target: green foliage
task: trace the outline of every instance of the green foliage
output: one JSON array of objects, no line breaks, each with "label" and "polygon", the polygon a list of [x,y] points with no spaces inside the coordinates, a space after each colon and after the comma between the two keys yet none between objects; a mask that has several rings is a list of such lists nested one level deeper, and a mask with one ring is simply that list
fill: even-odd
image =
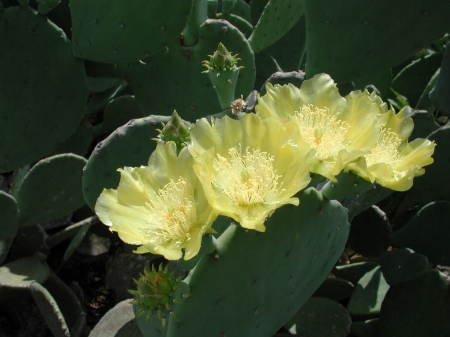
[{"label": "green foliage", "polygon": [[[175,109],[187,120],[191,121],[222,110],[208,76],[200,73],[204,70],[201,63],[208,55],[213,53],[220,41],[234,54],[238,54],[242,60],[241,65],[245,68],[240,71],[235,94],[238,98],[241,94],[245,96],[253,89],[255,77],[254,53],[244,35],[235,27],[226,21],[210,19],[200,26],[199,40],[194,46],[186,48],[175,42],[169,45],[164,54],[154,58],[147,64],[137,63],[121,67],[121,71],[127,79],[139,102],[148,114],[169,114]],[[160,76],[163,69],[165,76]],[[179,75],[183,74],[182,80]]]},{"label": "green foliage", "polygon": [[49,328],[52,332],[54,336],[61,337],[70,336],[70,332],[66,322],[63,315],[62,315],[59,307],[55,300],[47,290],[43,286],[36,282],[33,282],[30,286],[31,293],[34,299],[37,304],[39,309],[46,320]]},{"label": "green foliage", "polygon": [[450,332],[450,326],[448,323],[448,318],[450,314],[450,301],[449,282],[447,278],[436,270],[432,270],[413,280],[395,285],[390,288],[382,305],[379,324],[380,326],[379,337],[386,337],[396,336],[401,337],[412,337],[447,336]]},{"label": "green foliage", "polygon": [[132,62],[150,58],[158,54],[164,53],[165,48],[175,42],[186,21],[191,5],[191,1],[183,0],[175,0],[168,3],[164,0],[157,0],[149,1],[143,0],[128,2],[124,2],[120,0],[106,0],[93,2],[88,0],[71,1],[71,11],[73,34],[73,48],[75,56],[99,62],[120,63]]},{"label": "green foliage", "polygon": [[314,294],[315,297],[323,297],[331,299],[337,301],[341,301],[349,298],[354,290],[354,286],[351,282],[344,279],[333,277],[328,277],[317,290]]},{"label": "green foliage", "polygon": [[39,257],[34,256],[32,257],[22,258],[6,264],[0,268],[0,291],[3,293],[9,289],[26,289],[34,282],[44,283],[50,275],[50,270],[47,264]]},{"label": "green foliage", "polygon": [[71,213],[83,205],[83,199],[81,187],[81,183],[82,171],[86,163],[85,159],[79,156],[72,154],[60,154],[44,159],[40,161],[30,169],[24,178],[17,193],[17,199],[19,210],[19,221],[21,226],[29,225],[56,220]]},{"label": "green foliage", "polygon": [[303,1],[295,0],[269,0],[265,6],[263,11],[256,24],[253,32],[249,39],[251,45],[254,51],[257,53],[268,47],[277,41],[291,29],[298,21],[302,16],[304,12],[303,7]]},{"label": "green foliage", "polygon": [[369,257],[380,257],[387,249],[390,245],[390,237],[391,229],[386,215],[382,210],[375,206],[373,206],[361,214],[353,219],[348,243],[351,248],[362,255]]},{"label": "green foliage", "polygon": [[3,262],[16,235],[18,228],[18,214],[17,203],[15,199],[10,195],[0,190],[0,212],[1,216],[0,231],[0,264]]},{"label": "green foliage", "polygon": [[386,280],[390,286],[403,282],[413,280],[431,269],[431,266],[426,256],[416,253],[410,249],[403,248],[395,251],[386,253],[381,260],[381,269]]},{"label": "green foliage", "polygon": [[389,288],[387,283],[379,266],[377,266],[363,275],[356,285],[355,289],[348,305],[348,310],[352,315],[361,316],[369,316],[379,313],[385,296]]},{"label": "green foliage", "polygon": [[313,297],[304,304],[299,312],[295,316],[293,321],[296,325],[296,333],[301,336],[316,337],[321,337],[325,336],[330,337],[346,337],[350,331],[351,317],[345,308],[337,302],[325,298]]},{"label": "green foliage", "polygon": [[59,144],[54,152],[55,154],[68,153],[72,153],[81,156],[85,156],[89,151],[94,138],[94,129],[90,122],[84,119],[81,123],[75,133],[63,142]]},{"label": "green foliage", "polygon": [[147,115],[139,105],[136,100],[135,95],[124,95],[111,99],[105,107],[103,114],[103,121],[101,125],[101,133],[106,135],[112,132],[116,129],[130,120],[136,118],[141,118]]},{"label": "green foliage", "polygon": [[358,262],[347,264],[337,265],[334,271],[334,274],[339,277],[349,281],[355,284],[367,273],[375,268],[377,264],[373,262],[363,261],[365,262]]},{"label": "green foliage", "polygon": [[436,87],[433,92],[431,96],[433,102],[437,108],[447,115],[450,115],[450,98],[448,94],[450,91],[450,44],[448,44],[442,60],[441,68],[439,74],[439,79],[437,80]]},{"label": "green foliage", "polygon": [[0,87],[0,172],[7,172],[48,155],[56,148],[57,144],[68,138],[77,128],[84,113],[87,94],[83,63],[72,56],[71,43],[60,29],[30,9],[9,7],[0,16],[0,38],[2,49],[0,56],[0,76],[2,80]]},{"label": "green foliage", "polygon": [[[134,320],[135,316],[133,310],[133,305],[131,304],[131,300],[125,300],[120,302],[107,312],[96,325],[89,335],[89,337],[142,337],[142,336]],[[156,335],[153,336],[147,335],[143,337],[160,337]]]},{"label": "green foliage", "polygon": [[47,14],[61,3],[61,0],[37,0],[38,5],[38,9],[39,13],[43,14]]},{"label": "green foliage", "polygon": [[345,209],[337,202],[323,200],[321,194],[311,188],[303,193],[301,207],[285,207],[277,211],[268,221],[266,233],[247,231],[232,225],[216,240],[216,252],[201,259],[186,281],[191,289],[191,296],[174,308],[175,315],[169,323],[168,336],[198,336],[207,332],[208,336],[217,336],[224,334],[229,337],[238,336],[270,336],[299,309],[325,279],[341,252],[348,234],[348,226]]},{"label": "green foliage", "polygon": [[[423,0],[413,1],[405,0],[397,1],[394,6],[390,0],[382,0],[374,2],[369,0],[354,0],[342,2],[323,0],[305,0],[305,10],[307,26],[307,45],[308,55],[306,67],[306,72],[309,77],[317,73],[324,72],[328,73],[340,83],[353,82],[360,88],[371,83],[376,76],[382,72],[405,61],[410,55],[441,36],[449,29],[448,18],[448,3],[444,0]],[[397,37],[395,43],[392,43],[392,37]]]},{"label": "green foliage", "polygon": [[97,145],[89,158],[84,170],[83,177],[83,189],[84,199],[88,206],[93,208],[98,197],[104,188],[111,188],[117,186],[119,179],[119,175],[115,169],[127,166],[139,166],[147,163],[150,155],[153,151],[155,147],[155,142],[151,139],[157,137],[157,128],[163,121],[167,121],[169,117],[155,116],[150,116],[144,118],[133,120],[122,126],[112,133],[105,139]]},{"label": "green foliage", "polygon": [[[0,293],[2,334],[44,336],[85,337],[93,327],[88,337],[278,337],[295,335],[309,337],[446,337],[450,334],[449,227],[445,221],[450,217],[450,132],[449,115],[450,65],[448,5],[446,0],[389,1],[350,0],[342,2],[327,0],[127,0],[0,0]],[[343,172],[335,182],[314,180],[310,186],[317,187],[300,194],[300,207],[284,206],[267,219],[267,233],[244,230],[221,216],[214,225],[216,232],[204,236],[199,254],[189,261],[171,261],[164,270],[173,282],[155,282],[156,270],[144,272],[153,282],[137,281],[137,305],[128,300],[114,304],[129,293],[126,285],[111,286],[104,274],[118,274],[131,285],[134,275],[117,267],[112,258],[117,251],[126,252],[126,265],[166,265],[166,261],[150,254],[136,255],[105,228],[91,211],[101,190],[118,186],[117,167],[146,165],[158,141],[176,141],[179,148],[188,144],[190,123],[201,117],[224,116],[233,101],[234,119],[253,110],[258,94],[264,94],[264,83],[300,85],[306,77],[325,71],[335,79],[342,94],[354,88],[377,90],[385,101],[398,109],[405,107],[414,120],[413,137],[427,137],[437,143],[433,162],[410,190],[399,194]],[[82,248],[94,234],[107,242],[111,253],[88,257]],[[208,75],[201,74],[209,54]]]},{"label": "green foliage", "polygon": [[444,201],[439,202],[433,202],[424,206],[417,213],[405,226],[398,231],[393,233],[392,240],[396,246],[413,248],[416,252],[426,255],[433,264],[450,265],[450,252],[448,248],[448,239],[450,236],[450,228],[447,223],[442,220],[450,216],[450,202]]},{"label": "green foliage", "polygon": [[439,67],[443,56],[438,53],[432,53],[421,58],[413,60],[411,63],[406,66],[393,78],[392,85],[393,89],[408,99],[408,103],[412,106],[416,106],[425,87],[432,76]]}]

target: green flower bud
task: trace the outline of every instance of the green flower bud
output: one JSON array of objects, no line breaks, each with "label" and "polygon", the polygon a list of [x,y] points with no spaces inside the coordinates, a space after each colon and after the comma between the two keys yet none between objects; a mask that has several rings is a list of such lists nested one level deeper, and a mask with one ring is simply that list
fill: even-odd
[{"label": "green flower bud", "polygon": [[174,111],[170,119],[165,125],[164,123],[163,128],[158,130],[159,134],[156,140],[165,142],[172,141],[176,144],[178,152],[185,146],[189,143],[190,139],[190,132],[191,124],[181,118],[175,110]]},{"label": "green flower bud", "polygon": [[138,279],[135,282],[137,289],[128,291],[134,296],[133,303],[137,305],[138,309],[137,313],[141,315],[143,314],[150,318],[155,314],[158,319],[162,320],[169,314],[171,307],[174,302],[176,292],[179,286],[180,281],[173,273],[168,270],[167,266],[159,265],[158,269],[153,266],[149,269],[145,269]]},{"label": "green flower bud", "polygon": [[207,73],[216,92],[222,109],[229,109],[235,97],[235,91],[239,74],[239,72],[243,67],[236,65],[240,59],[237,54],[233,54],[220,42],[216,51],[211,55],[209,55],[209,60],[202,61],[202,65],[207,68],[203,73]]},{"label": "green flower bud", "polygon": [[223,71],[228,71],[239,70],[244,67],[238,67],[237,64],[241,59],[238,56],[238,54],[233,54],[221,43],[219,43],[217,48],[212,55],[208,55],[209,59],[202,62],[202,65],[208,69],[203,72],[207,74],[210,70]]}]

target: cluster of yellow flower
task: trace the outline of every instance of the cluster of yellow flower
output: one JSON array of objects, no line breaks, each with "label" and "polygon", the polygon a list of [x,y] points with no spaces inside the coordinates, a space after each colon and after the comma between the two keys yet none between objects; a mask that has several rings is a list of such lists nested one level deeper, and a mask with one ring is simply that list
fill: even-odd
[{"label": "cluster of yellow flower", "polygon": [[120,168],[121,179],[117,189],[104,189],[97,201],[95,210],[101,221],[117,232],[122,240],[130,244],[138,245],[137,253],[149,252],[162,255],[168,259],[190,259],[198,253],[203,235],[212,231],[211,225],[219,214],[232,218],[244,228],[265,232],[264,222],[276,209],[286,204],[298,205],[299,200],[293,196],[310,183],[310,171],[335,181],[340,171],[350,171],[367,180],[397,191],[410,189],[414,177],[424,173],[423,166],[431,164],[435,144],[427,139],[408,140],[413,128],[413,120],[402,111],[397,113],[372,92],[354,91],[345,97],[341,97],[334,82],[327,74],[320,74],[304,82],[300,88],[290,85],[266,85],[267,94],[259,98],[255,113],[248,114],[237,121],[227,117],[213,120],[199,119],[191,130],[191,142],[178,153],[174,142],[159,143],[149,160],[148,166]]}]

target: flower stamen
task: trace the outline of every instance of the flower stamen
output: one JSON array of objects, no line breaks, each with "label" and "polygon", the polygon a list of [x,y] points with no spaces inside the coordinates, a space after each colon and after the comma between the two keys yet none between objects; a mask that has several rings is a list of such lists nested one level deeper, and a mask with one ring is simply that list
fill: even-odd
[{"label": "flower stamen", "polygon": [[312,147],[316,150],[316,157],[320,160],[325,160],[333,157],[346,147],[346,134],[350,126],[346,122],[339,119],[326,108],[309,104],[301,106],[300,110],[296,112],[296,117],[302,138]]},{"label": "flower stamen", "polygon": [[386,128],[382,128],[380,131],[377,142],[377,144],[365,157],[368,168],[369,167],[375,164],[382,163],[391,164],[399,159],[399,153],[398,149],[401,143],[401,140],[398,135],[394,132]]},{"label": "flower stamen", "polygon": [[256,149],[250,149],[247,147],[243,152],[240,146],[229,149],[227,158],[218,154],[213,163],[213,168],[215,172],[215,176],[212,183],[213,187],[224,194],[235,204],[241,207],[249,207],[268,202],[272,196],[279,192],[279,181],[281,176],[276,174],[273,155]]},{"label": "flower stamen", "polygon": [[147,222],[147,226],[141,230],[149,242],[161,244],[163,242],[172,242],[178,247],[182,247],[185,242],[190,240],[190,236],[189,232],[192,225],[193,219],[195,219],[195,208],[193,202],[193,196],[188,183],[181,177],[176,181],[172,180],[162,188],[157,191],[156,196],[149,201],[146,205],[148,207],[150,216]]}]

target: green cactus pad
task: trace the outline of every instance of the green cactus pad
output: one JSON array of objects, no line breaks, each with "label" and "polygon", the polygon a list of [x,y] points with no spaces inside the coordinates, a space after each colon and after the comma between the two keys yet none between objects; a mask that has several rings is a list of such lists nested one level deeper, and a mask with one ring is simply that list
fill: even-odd
[{"label": "green cactus pad", "polygon": [[414,107],[417,103],[430,78],[432,77],[435,72],[439,67],[441,63],[442,55],[435,53],[413,61],[402,69],[393,79],[392,87],[398,93],[406,97],[410,105]]},{"label": "green cactus pad", "polygon": [[386,215],[382,210],[375,206],[372,206],[352,220],[352,223],[349,240],[349,245],[354,251],[367,257],[380,257],[387,249],[390,245],[390,237],[391,229]]},{"label": "green cactus pad", "polygon": [[379,337],[378,330],[379,319],[377,318],[375,319],[371,319],[363,321],[352,322],[351,328],[351,332],[352,336],[359,337]]},{"label": "green cactus pad", "polygon": [[294,322],[296,325],[296,334],[301,336],[310,337],[346,337],[350,331],[351,321],[351,317],[345,308],[337,302],[326,298],[312,297],[305,303],[295,317]]},{"label": "green cactus pad", "polygon": [[447,44],[446,50],[442,61],[441,68],[438,80],[434,91],[431,95],[432,101],[437,108],[443,113],[450,116],[450,97],[448,93],[450,92],[450,44]]},{"label": "green cactus pad", "polygon": [[238,15],[230,13],[230,14],[226,15],[224,18],[234,26],[237,28],[248,38],[251,34],[253,30],[253,27],[250,22]]},{"label": "green cactus pad", "polygon": [[302,58],[304,57],[306,40],[305,21],[305,16],[302,16],[299,20],[284,36],[271,46],[264,50],[264,52],[274,57],[283,71],[293,71],[301,69]]},{"label": "green cactus pad", "polygon": [[63,337],[70,336],[70,332],[65,319],[56,301],[50,293],[45,287],[40,284],[36,282],[32,282],[30,285],[31,294],[41,314],[46,322],[48,327],[55,337]]},{"label": "green cactus pad", "polygon": [[86,163],[86,159],[74,154],[60,154],[42,160],[32,167],[25,177],[17,194],[17,199],[19,207],[19,221],[21,226],[46,222],[58,219],[69,214],[79,208],[83,205],[83,199],[81,187],[81,180],[83,167]]},{"label": "green cactus pad", "polygon": [[37,0],[38,8],[39,13],[44,15],[48,13],[56,7],[61,3],[61,0]]},{"label": "green cactus pad", "polygon": [[445,219],[449,219],[450,215],[450,202],[444,201],[437,201],[428,204],[421,208],[418,212],[406,225],[397,232],[393,233],[392,238],[393,244],[400,247],[408,247],[419,253],[427,256],[433,264],[450,265],[450,252],[449,247],[450,227]]},{"label": "green cactus pad", "polygon": [[249,40],[253,50],[257,53],[268,47],[277,41],[287,33],[298,21],[302,16],[304,12],[303,7],[303,1],[293,0],[270,0],[266,5],[259,19]]},{"label": "green cactus pad", "polygon": [[36,282],[42,283],[42,282],[46,281],[50,274],[50,270],[47,264],[38,257],[33,256],[19,259],[4,265],[5,266],[0,267],[0,292],[3,292],[3,288],[24,289],[29,287],[31,283]]},{"label": "green cactus pad", "polygon": [[381,269],[386,280],[391,286],[414,279],[431,269],[431,266],[426,256],[416,253],[410,249],[403,248],[401,249],[386,253],[381,260]]},{"label": "green cactus pad", "polygon": [[370,271],[378,265],[373,262],[369,262],[363,261],[365,262],[357,262],[349,264],[342,265],[338,265],[333,272],[336,276],[347,280],[355,284],[356,284],[363,275]]},{"label": "green cactus pad", "polygon": [[440,126],[435,120],[432,112],[428,111],[420,110],[416,110],[412,115],[414,122],[414,128],[413,132],[410,137],[410,139],[421,138],[427,138],[432,132],[437,131]]},{"label": "green cactus pad", "polygon": [[340,200],[345,207],[349,209],[349,219],[352,219],[363,211],[389,196],[393,191],[371,183],[351,173],[341,173],[337,178],[337,182],[328,181],[322,188],[321,190],[324,196],[331,200],[334,199]]},{"label": "green cactus pad", "polygon": [[[70,332],[70,337],[78,337],[81,335],[86,323],[86,314],[80,301],[72,289],[52,272],[48,279],[43,284],[43,286],[48,293],[53,299],[53,301],[57,304],[57,308],[52,305],[52,310],[48,310],[49,312],[54,311],[60,311],[56,316],[63,317]],[[50,317],[46,317],[47,322],[56,320],[55,314]],[[60,323],[55,321],[51,324],[60,325],[56,328],[60,332],[62,331]],[[50,303],[43,304],[48,306],[52,302],[50,298]],[[44,311],[41,310],[42,315],[46,315]],[[39,292],[39,288],[35,290]],[[45,294],[41,294],[41,296],[45,296]]]},{"label": "green cactus pad", "polygon": [[243,18],[249,22],[251,22],[252,18],[251,17],[251,8],[249,4],[246,0],[236,0],[235,5],[232,10],[232,14],[238,15],[239,16]]},{"label": "green cactus pad", "polygon": [[[404,0],[397,0],[394,6],[391,0],[380,0],[375,2],[370,0],[350,0],[345,2],[324,0],[304,0],[307,26],[307,55],[306,72],[308,77],[323,72],[330,74],[337,83],[342,83],[354,81],[361,87],[372,82],[382,72],[401,63],[413,53],[443,35],[448,29],[448,0],[420,0],[416,1]],[[394,35],[400,38],[392,42]]]},{"label": "green cactus pad", "polygon": [[[261,87],[262,83],[269,81],[269,76],[272,77],[276,73],[283,72],[297,71],[302,68],[303,58],[305,50],[305,18],[303,16],[296,25],[279,40],[268,48],[261,52],[255,55],[257,68],[257,79],[256,88]],[[300,72],[303,74],[300,79],[292,73],[284,78],[280,78],[281,81],[275,82],[281,84],[292,83],[299,87],[303,81],[304,73]],[[262,87],[260,91],[264,92],[266,88]]]},{"label": "green cactus pad", "polygon": [[354,285],[350,282],[344,279],[333,277],[328,277],[317,290],[314,294],[315,297],[323,297],[338,301],[344,300],[350,298],[351,295],[354,289]]},{"label": "green cactus pad", "polygon": [[83,177],[83,192],[85,201],[89,207],[93,208],[98,197],[104,188],[115,188],[118,184],[120,176],[116,169],[126,166],[138,166],[147,164],[150,155],[156,147],[156,142],[151,139],[156,137],[158,133],[157,130],[161,125],[162,122],[167,122],[170,117],[158,116],[150,116],[144,118],[132,120],[117,129],[105,139],[97,144],[88,161],[84,170]]},{"label": "green cactus pad", "polygon": [[449,155],[450,151],[450,127],[447,126],[430,136],[430,140],[435,141],[437,145],[433,157],[435,162],[425,168],[425,175],[415,178],[413,187],[405,195],[403,202],[399,208],[399,211],[404,211],[414,206],[423,205],[435,200],[445,200],[450,201],[450,184],[446,183],[443,183],[443,177],[448,177],[450,170],[450,159]]},{"label": "green cactus pad", "polygon": [[233,337],[270,336],[295,314],[325,279],[343,250],[348,233],[347,211],[337,202],[324,200],[319,192],[311,188],[301,195],[300,207],[286,206],[276,211],[268,221],[266,233],[245,230],[233,224],[216,240],[216,252],[202,258],[186,281],[189,285],[191,295],[181,303],[175,306],[173,319],[169,321],[168,337],[184,337],[199,336],[218,337],[222,336]]},{"label": "green cactus pad", "polygon": [[83,63],[73,57],[70,42],[59,28],[45,18],[27,8],[9,7],[0,16],[0,39],[1,43],[0,68],[0,172],[7,172],[48,155],[63,141],[75,132],[83,116],[87,97],[87,91]]},{"label": "green cactus pad", "polygon": [[18,216],[17,203],[15,199],[10,195],[6,192],[0,191],[0,212],[1,216],[0,227],[0,240],[12,240],[17,232],[17,226]]},{"label": "green cactus pad", "polygon": [[121,0],[99,0],[95,1],[85,0],[72,0],[70,4],[73,28],[73,51],[76,56],[93,61],[112,63],[123,63],[132,62],[142,59],[146,59],[162,52],[167,45],[177,41],[183,28],[191,7],[191,1],[185,0],[172,0],[168,2],[164,0],[135,0],[127,3]]},{"label": "green cactus pad", "polygon": [[[238,53],[241,60],[239,64],[245,68],[240,71],[236,92],[236,98],[241,95],[246,96],[253,88],[255,77],[254,55],[244,35],[235,27],[226,21],[208,19],[200,28],[200,35],[198,43],[192,47],[184,47],[176,43],[169,45],[167,53],[154,58],[147,64],[134,64],[121,68],[135,94],[138,101],[148,113],[157,114],[171,114],[174,109],[186,120],[192,120],[222,111],[221,110],[216,94],[207,75],[201,73],[204,69],[200,63],[215,51],[219,42],[227,46],[228,50],[234,54]],[[179,74],[183,74],[182,80]]]},{"label": "green cactus pad", "polygon": [[69,138],[65,140],[65,141],[58,145],[54,152],[57,154],[68,153],[73,153],[78,155],[83,156],[87,154],[91,146],[94,136],[94,131],[92,125],[87,121],[82,121],[75,133]]},{"label": "green cactus pad", "polygon": [[139,105],[136,100],[135,95],[124,95],[115,98],[110,101],[106,106],[103,115],[103,121],[101,127],[103,134],[108,134],[127,122],[132,119],[145,117],[147,115]]},{"label": "green cactus pad", "polygon": [[379,337],[413,337],[450,336],[450,326],[449,322],[450,312],[450,283],[448,279],[437,271],[431,270],[420,277],[413,280],[395,285],[388,292],[382,305],[379,323]]},{"label": "green cactus pad", "polygon": [[377,266],[363,276],[358,282],[348,304],[348,309],[351,314],[357,316],[370,316],[379,313],[384,298],[389,288],[389,284],[387,283],[379,266]]},{"label": "green cactus pad", "polygon": [[136,324],[133,309],[133,305],[131,304],[131,300],[125,300],[117,304],[105,314],[95,326],[89,335],[89,337],[162,337],[164,336],[150,335],[143,336]]},{"label": "green cactus pad", "polygon": [[0,215],[1,213],[0,222],[0,264],[2,263],[8,253],[11,244],[16,235],[18,228],[18,216],[17,203],[15,199],[10,195],[0,190]]}]

